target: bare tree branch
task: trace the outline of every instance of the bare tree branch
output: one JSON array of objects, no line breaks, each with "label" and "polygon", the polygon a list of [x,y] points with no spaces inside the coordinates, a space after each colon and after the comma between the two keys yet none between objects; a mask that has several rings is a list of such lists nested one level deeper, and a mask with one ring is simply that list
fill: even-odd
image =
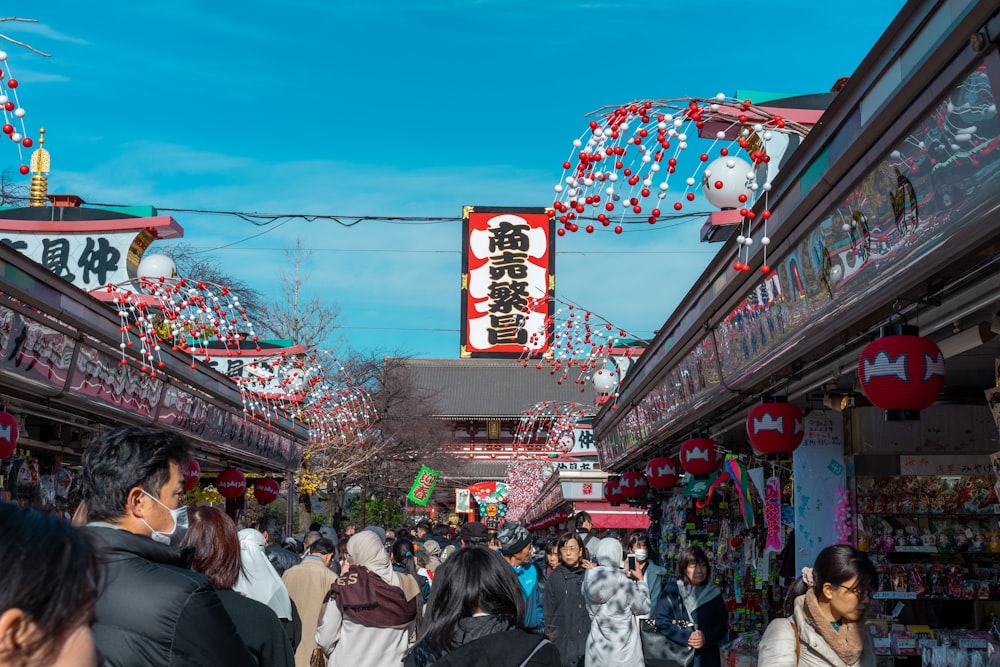
[{"label": "bare tree branch", "polygon": [[[28,44],[14,39],[4,34],[0,33],[0,38],[8,42],[22,47],[44,57],[51,57],[51,54],[45,53]],[[0,18],[0,22],[7,22],[11,21],[37,23],[38,19],[31,19],[15,17],[7,17],[5,18]]]}]

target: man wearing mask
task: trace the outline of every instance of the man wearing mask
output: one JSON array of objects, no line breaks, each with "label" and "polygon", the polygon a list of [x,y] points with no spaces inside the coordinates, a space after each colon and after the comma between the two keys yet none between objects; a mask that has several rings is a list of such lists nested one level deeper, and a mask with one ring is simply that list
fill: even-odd
[{"label": "man wearing mask", "polygon": [[129,427],[107,431],[88,446],[83,455],[82,486],[89,524],[87,528],[99,550],[103,571],[93,630],[95,641],[110,667],[178,667],[200,663],[217,667],[242,667],[256,662],[244,644],[210,581],[204,576],[188,569],[194,554],[193,547],[177,547],[187,528],[186,507],[180,504],[183,485],[182,470],[191,454],[187,441],[173,432],[151,428]]}]

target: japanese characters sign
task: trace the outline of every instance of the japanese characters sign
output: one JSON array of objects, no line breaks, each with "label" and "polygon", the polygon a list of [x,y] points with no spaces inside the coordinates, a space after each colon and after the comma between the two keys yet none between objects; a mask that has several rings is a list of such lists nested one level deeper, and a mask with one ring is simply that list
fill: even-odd
[{"label": "japanese characters sign", "polygon": [[422,466],[413,483],[408,495],[409,500],[415,504],[421,506],[426,506],[433,490],[440,473],[425,466]]},{"label": "japanese characters sign", "polygon": [[540,355],[548,351],[549,341],[546,319],[554,313],[554,221],[546,209],[464,208],[463,223],[461,356],[466,357],[518,357],[525,353]]}]

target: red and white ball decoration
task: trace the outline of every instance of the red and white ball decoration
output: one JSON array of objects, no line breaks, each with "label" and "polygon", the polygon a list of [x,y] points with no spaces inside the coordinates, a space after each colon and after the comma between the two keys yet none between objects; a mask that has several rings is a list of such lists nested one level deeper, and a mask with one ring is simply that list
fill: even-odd
[{"label": "red and white ball decoration", "polygon": [[16,418],[6,411],[0,411],[0,459],[6,458],[12,455],[16,449],[19,435],[18,424]]},{"label": "red and white ball decoration", "polygon": [[604,483],[604,500],[612,504],[620,504],[626,502],[626,497],[621,490],[618,479],[609,479]]},{"label": "red and white ball decoration", "polygon": [[196,459],[192,458],[189,461],[183,472],[183,491],[186,492],[190,491],[197,486],[200,480],[201,473],[201,469],[200,465]]},{"label": "red and white ball decoration", "polygon": [[238,470],[232,468],[228,468],[220,472],[216,480],[216,488],[220,495],[226,498],[231,499],[237,498],[243,494],[246,488],[246,482],[244,474]]},{"label": "red and white ball decoration", "polygon": [[555,401],[543,401],[527,409],[521,417],[514,435],[514,448],[522,448],[543,443],[545,451],[559,453],[567,453],[574,448],[576,431],[580,422],[594,416],[596,412],[595,406],[573,402]]},{"label": "red and white ball decoration", "polygon": [[[712,98],[694,98],[638,101],[598,111],[583,135],[573,142],[573,149],[563,165],[562,179],[555,187],[556,198],[553,205],[562,226],[556,233],[576,232],[582,223],[587,234],[597,230],[591,219],[621,235],[628,217],[651,224],[689,214],[684,209],[696,201],[699,190],[714,206],[736,209],[741,219],[736,270],[747,271],[756,215],[753,209],[761,194],[765,195],[760,242],[765,248],[762,270],[766,268],[767,220],[770,216],[765,199],[771,183],[758,183],[758,174],[768,170],[759,168],[771,161],[766,147],[776,134],[806,135],[808,130],[746,100],[737,100],[720,93]],[[707,140],[707,148],[689,150],[699,137]],[[698,155],[685,161],[684,156],[690,153]]]},{"label": "red and white ball decoration", "polygon": [[647,462],[645,469],[645,476],[650,488],[657,490],[668,489],[674,487],[678,483],[681,472],[680,466],[676,460],[670,457],[657,457]]},{"label": "red and white ball decoration", "polygon": [[[21,106],[18,95],[19,82],[12,73],[7,52],[0,50],[0,109],[3,115],[2,132],[16,145],[22,163],[19,168],[19,172],[23,175],[27,175],[31,170],[28,165],[24,163],[22,148],[31,148],[35,142],[28,136],[24,120],[27,111]],[[38,165],[45,166],[44,172],[48,170],[46,165]]]},{"label": "red and white ball decoration", "polygon": [[684,471],[694,476],[708,476],[717,470],[721,463],[721,458],[716,442],[710,438],[699,437],[689,439],[681,445],[679,457],[680,463]]},{"label": "red and white ball decoration", "polygon": [[280,484],[272,478],[267,477],[257,480],[253,489],[253,497],[261,504],[266,505],[275,501],[278,497],[280,493]]},{"label": "red and white ball decoration", "polygon": [[552,463],[542,460],[526,458],[512,462],[507,470],[506,483],[508,491],[506,513],[507,518],[514,520],[521,520],[529,508],[537,504],[541,490],[545,482],[553,472]]},{"label": "red and white ball decoration", "polygon": [[642,497],[648,488],[648,483],[643,473],[635,471],[630,471],[622,474],[619,480],[619,488],[622,495],[629,499],[637,499]]},{"label": "red and white ball decoration", "polygon": [[802,442],[804,435],[804,415],[797,406],[783,401],[763,402],[753,407],[748,413],[746,424],[748,439],[756,452],[766,455],[791,454]]},{"label": "red and white ball decoration", "polygon": [[942,352],[934,342],[918,335],[917,327],[896,324],[882,327],[879,338],[871,342],[863,349],[858,362],[857,372],[864,395],[875,405],[886,412],[886,420],[919,419],[919,411],[930,407],[941,393],[945,378],[945,362]]}]

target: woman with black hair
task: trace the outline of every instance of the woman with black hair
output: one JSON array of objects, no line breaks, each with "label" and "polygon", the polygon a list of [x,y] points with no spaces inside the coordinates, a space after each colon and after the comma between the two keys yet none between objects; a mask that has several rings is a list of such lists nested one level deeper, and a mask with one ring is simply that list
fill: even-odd
[{"label": "woman with black hair", "polygon": [[644,534],[636,531],[630,537],[626,546],[627,554],[634,556],[637,569],[641,571],[649,591],[651,609],[655,610],[659,599],[660,593],[668,577],[667,569],[657,564],[650,559],[649,538]]},{"label": "woman with black hair", "polygon": [[528,632],[524,627],[524,605],[521,586],[513,570],[503,557],[489,549],[474,546],[458,550],[444,562],[437,571],[420,639],[405,661],[406,667],[455,667],[473,664],[483,667],[559,667],[560,661],[557,648],[543,636]]},{"label": "woman with black hair", "polygon": [[[728,611],[719,589],[711,580],[711,566],[705,553],[701,548],[693,546],[684,549],[678,559],[678,579],[665,581],[655,612],[656,629],[675,643],[695,649],[694,667],[721,667],[720,644],[728,638]],[[769,662],[759,663],[771,667]]]},{"label": "woman with black hair", "polygon": [[401,537],[393,542],[390,555],[393,570],[398,573],[408,574],[414,578],[419,584],[423,604],[426,604],[430,594],[431,584],[427,577],[418,573],[414,553],[414,544],[409,538]]},{"label": "woman with black hair", "polygon": [[95,616],[99,572],[94,550],[84,534],[61,519],[6,503],[0,503],[0,562],[4,566],[3,583],[0,587],[0,667],[96,667],[100,662],[91,629]]},{"label": "woman with black hair", "polygon": [[758,651],[758,663],[770,667],[824,667],[874,667],[876,660],[872,640],[864,625],[864,616],[877,582],[876,569],[864,553],[851,546],[840,544],[827,547],[818,554],[812,568],[803,568],[802,575],[790,585],[785,603],[786,618],[776,619],[769,624],[761,640]]},{"label": "woman with black hair", "polygon": [[586,552],[583,540],[577,532],[566,532],[555,543],[559,563],[549,576],[543,595],[543,603],[546,634],[558,647],[564,667],[583,667],[587,640],[590,630],[591,621],[582,592],[582,587],[585,570],[594,565],[585,559]]}]

